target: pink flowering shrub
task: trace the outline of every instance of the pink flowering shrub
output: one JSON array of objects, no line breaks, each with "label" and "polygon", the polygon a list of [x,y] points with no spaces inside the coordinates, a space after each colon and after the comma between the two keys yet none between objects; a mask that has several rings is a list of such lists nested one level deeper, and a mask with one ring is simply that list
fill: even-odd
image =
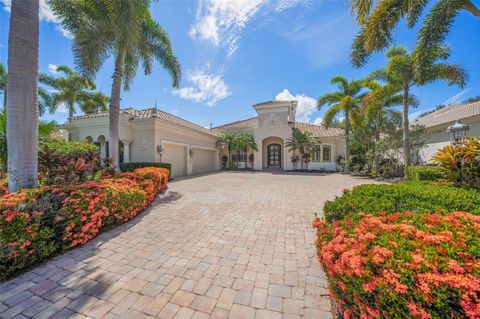
[{"label": "pink flowering shrub", "polygon": [[145,168],[138,173],[122,173],[106,177],[98,181],[90,181],[77,184],[52,186],[46,186],[31,190],[25,190],[15,193],[8,194],[0,198],[0,280],[7,278],[16,271],[34,264],[57,252],[69,249],[76,246],[84,244],[98,235],[101,230],[109,226],[123,223],[134,217],[151,203],[159,192],[166,189],[168,181],[168,170],[161,168]]},{"label": "pink flowering shrub", "polygon": [[480,217],[466,212],[454,212],[442,214],[434,213],[415,214],[411,212],[386,214],[378,213],[374,215],[360,213],[361,218],[352,220],[347,218],[329,225],[315,218],[312,225],[317,231],[317,246],[318,256],[329,281],[331,296],[337,300],[339,309],[345,318],[468,318],[480,318]]}]

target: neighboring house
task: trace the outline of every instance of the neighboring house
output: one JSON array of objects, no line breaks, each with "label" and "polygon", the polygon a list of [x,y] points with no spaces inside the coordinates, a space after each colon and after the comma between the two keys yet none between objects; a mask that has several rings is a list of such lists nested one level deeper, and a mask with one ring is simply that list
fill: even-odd
[{"label": "neighboring house", "polygon": [[449,134],[447,132],[447,128],[458,120],[462,123],[469,125],[469,129],[468,136],[480,136],[480,101],[475,101],[477,102],[455,105],[451,105],[428,114],[418,119],[411,124],[416,125],[416,124],[424,126],[429,134],[426,141],[426,147],[422,150],[421,155],[423,161],[429,162],[431,158],[437,151],[439,149],[451,143]]},{"label": "neighboring house", "polygon": [[[298,155],[287,151],[284,145],[287,139],[292,136],[292,127],[303,132],[309,132],[320,139],[322,145],[311,154],[308,169],[320,169],[335,170],[337,157],[345,155],[345,141],[342,130],[295,121],[296,101],[270,101],[254,105],[258,116],[209,129],[156,109],[137,110],[130,108],[121,110],[119,126],[120,148],[120,162],[166,162],[172,164],[172,177],[196,174],[220,169],[221,159],[227,151],[216,149],[216,142],[219,135],[225,132],[248,133],[254,136],[259,151],[238,152],[232,155],[232,160],[242,166],[246,159],[249,166],[259,171],[265,168],[288,170],[301,167],[299,162],[295,167],[291,158]],[[102,158],[108,156],[108,112],[73,117],[62,127],[69,133],[67,138],[71,141],[85,140],[100,145]],[[253,164],[247,161],[253,153]]]}]

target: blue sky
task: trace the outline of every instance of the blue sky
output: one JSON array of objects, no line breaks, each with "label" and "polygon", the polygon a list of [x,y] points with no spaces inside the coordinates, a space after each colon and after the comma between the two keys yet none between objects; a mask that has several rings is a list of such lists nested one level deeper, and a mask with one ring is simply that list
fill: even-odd
[{"label": "blue sky", "polygon": [[[350,14],[348,0],[315,0],[268,0],[226,1],[205,0],[200,1],[159,1],[152,4],[153,16],[169,34],[176,54],[182,66],[183,75],[180,90],[173,90],[168,74],[157,64],[150,76],[145,76],[140,71],[129,92],[122,92],[122,107],[146,108],[153,107],[156,101],[160,109],[205,126],[221,124],[254,116],[253,104],[272,99],[296,99],[300,102],[296,119],[311,122],[319,121],[324,111],[315,109],[315,98],[336,88],[329,83],[333,75],[343,75],[351,79],[361,78],[385,64],[384,53],[375,54],[364,68],[355,69],[350,66],[349,58],[350,46],[358,28]],[[439,104],[459,102],[469,97],[480,95],[480,20],[467,13],[460,13],[447,40],[452,49],[450,62],[461,64],[470,72],[470,79],[466,88],[449,87],[444,83],[438,82],[413,91],[421,101],[420,107],[411,111],[412,117]],[[55,65],[67,65],[73,67],[70,39],[42,0],[41,0],[40,57],[40,72],[55,72]],[[2,8],[0,12],[0,62],[6,64],[7,54],[9,7],[10,0],[0,0]],[[110,59],[96,76],[97,87],[109,96],[113,64]],[[415,41],[416,29],[408,30],[402,22],[397,30],[396,44],[412,48]],[[43,117],[63,123],[68,117],[64,109],[52,115],[48,114]]]}]

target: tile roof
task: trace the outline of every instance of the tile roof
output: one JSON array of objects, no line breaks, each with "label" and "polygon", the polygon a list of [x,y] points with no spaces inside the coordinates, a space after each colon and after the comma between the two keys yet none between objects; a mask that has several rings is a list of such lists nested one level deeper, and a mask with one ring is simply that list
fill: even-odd
[{"label": "tile roof", "polygon": [[327,128],[321,125],[317,125],[308,123],[300,122],[295,122],[295,126],[299,131],[303,133],[308,132],[317,137],[336,137],[343,136],[344,134],[344,130],[337,128]]},{"label": "tile roof", "polygon": [[418,119],[411,124],[417,124],[422,125],[426,127],[431,127],[439,125],[453,122],[474,116],[480,115],[480,101],[464,104],[451,105],[426,115]]},{"label": "tile roof", "polygon": [[297,101],[289,100],[269,100],[271,101],[266,101],[252,105],[255,106],[253,107],[258,106],[272,104],[282,104],[295,102]]},{"label": "tile roof", "polygon": [[[128,116],[129,120],[143,119],[152,118],[157,118],[165,122],[176,125],[199,132],[210,135],[216,135],[209,129],[201,126],[178,117],[169,113],[153,108],[141,110],[131,108],[121,109],[120,113]],[[109,112],[100,112],[96,113],[83,115],[72,117],[74,118],[63,125],[66,126],[72,126],[72,120],[84,119],[101,117],[108,116]]]},{"label": "tile roof", "polygon": [[246,119],[237,121],[214,127],[214,130],[221,129],[238,129],[251,127],[254,123],[255,124],[258,118],[259,117],[253,117]]}]

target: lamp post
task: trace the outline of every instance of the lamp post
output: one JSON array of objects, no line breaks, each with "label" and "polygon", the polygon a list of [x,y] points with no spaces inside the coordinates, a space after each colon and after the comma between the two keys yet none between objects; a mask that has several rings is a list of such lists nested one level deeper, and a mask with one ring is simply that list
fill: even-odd
[{"label": "lamp post", "polygon": [[293,121],[288,121],[288,125],[292,130],[293,132],[295,128],[295,122]]},{"label": "lamp post", "polygon": [[454,124],[450,125],[447,129],[447,133],[449,134],[452,145],[461,141],[466,137],[469,130],[469,126],[466,124],[461,123],[458,119]]}]

